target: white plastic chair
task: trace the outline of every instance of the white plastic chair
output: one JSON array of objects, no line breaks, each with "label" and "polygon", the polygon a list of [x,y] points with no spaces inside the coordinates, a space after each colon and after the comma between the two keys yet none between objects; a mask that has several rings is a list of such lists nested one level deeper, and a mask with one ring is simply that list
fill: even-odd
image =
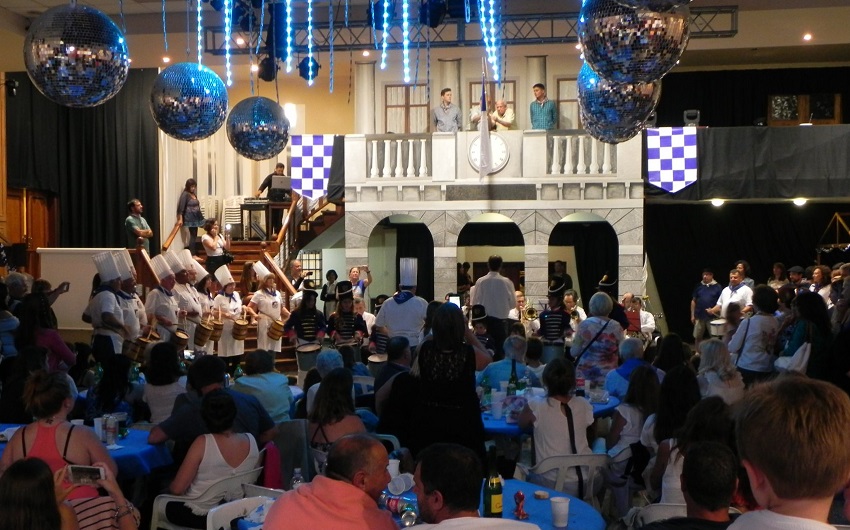
[{"label": "white plastic chair", "polygon": [[685,504],[650,504],[640,509],[634,521],[634,528],[639,528],[655,521],[660,521],[676,517],[685,517],[687,514],[687,509]]},{"label": "white plastic chair", "polygon": [[395,435],[387,434],[381,434],[375,433],[374,436],[383,442],[387,442],[391,444],[394,450],[400,449],[401,445],[399,439]]},{"label": "white plastic chair", "polygon": [[359,389],[360,391],[355,393],[361,395],[374,393],[374,386],[375,378],[368,376],[353,376],[353,380],[355,389]]},{"label": "white plastic chair", "polygon": [[608,465],[609,458],[607,454],[583,454],[579,455],[565,455],[548,457],[529,470],[521,465],[517,465],[515,477],[525,481],[530,474],[543,474],[551,470],[558,470],[554,490],[565,491],[564,487],[567,471],[574,467],[581,467],[584,485],[584,501],[590,503],[598,510],[601,509],[594,493],[601,489],[602,481],[600,469]]},{"label": "white plastic chair", "polygon": [[206,530],[229,530],[233,519],[246,516],[269,499],[265,497],[248,497],[229,502],[218,506],[212,509],[208,512],[207,519]]},{"label": "white plastic chair", "polygon": [[285,490],[265,487],[254,484],[243,484],[242,487],[246,498],[251,497],[267,497],[272,499],[276,499],[285,492]]},{"label": "white plastic chair", "polygon": [[325,452],[311,447],[310,451],[314,462],[315,472],[316,476],[322,475],[323,477],[328,454]]},{"label": "white plastic chair", "polygon": [[203,502],[218,498],[223,494],[236,491],[242,494],[242,484],[256,482],[263,468],[259,467],[254,469],[221,479],[213,484],[199,496],[191,498],[184,496],[165,494],[158,495],[154,502],[151,525],[151,530],[156,530],[160,528],[168,530],[183,530],[187,528],[172,523],[167,520],[165,513],[167,502]]}]

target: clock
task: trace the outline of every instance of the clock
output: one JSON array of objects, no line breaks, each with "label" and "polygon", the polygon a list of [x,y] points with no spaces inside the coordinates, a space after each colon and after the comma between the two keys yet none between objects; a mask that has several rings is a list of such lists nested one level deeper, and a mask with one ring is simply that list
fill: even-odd
[{"label": "clock", "polygon": [[[508,145],[504,138],[497,134],[491,132],[490,137],[491,155],[492,159],[490,175],[496,173],[502,170],[508,162],[510,154]],[[480,166],[481,135],[475,137],[469,145],[468,150],[468,159],[470,164],[475,170],[479,170]]]}]

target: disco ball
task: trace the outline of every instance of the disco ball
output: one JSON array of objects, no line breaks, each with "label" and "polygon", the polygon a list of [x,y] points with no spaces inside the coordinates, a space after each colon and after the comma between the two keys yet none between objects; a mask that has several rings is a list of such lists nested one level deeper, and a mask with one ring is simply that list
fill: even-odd
[{"label": "disco ball", "polygon": [[674,67],[687,46],[689,34],[689,8],[685,5],[661,12],[625,7],[612,0],[587,0],[582,7],[579,19],[578,30],[586,62],[605,79],[620,83],[652,82],[659,79]]},{"label": "disco ball", "polygon": [[592,117],[580,111],[580,117],[584,130],[597,140],[611,144],[621,143],[631,139],[643,130],[645,126],[645,122],[639,122],[622,126],[614,126],[598,122]]},{"label": "disco ball", "polygon": [[288,142],[290,125],[281,106],[273,100],[263,97],[249,97],[235,105],[227,119],[226,129],[229,141],[235,150],[241,155],[253,160],[264,160],[274,157],[282,151]]},{"label": "disco ball", "polygon": [[209,137],[219,129],[225,120],[228,106],[228,96],[224,83],[215,72],[204,66],[194,63],[177,63],[167,68],[160,73],[153,85],[150,98],[150,109],[159,128],[168,135],[179,140],[193,141]]},{"label": "disco ball", "polygon": [[123,86],[129,73],[129,56],[124,36],[114,22],[100,11],[89,7],[74,4],[54,7],[46,11],[33,22],[26,35],[23,52],[26,69],[32,82],[45,97],[61,105],[72,107],[92,107],[103,103],[113,97]]},{"label": "disco ball", "polygon": [[692,0],[616,0],[619,4],[630,8],[639,9],[646,9],[654,11],[665,11],[677,6],[689,4]]},{"label": "disco ball", "polygon": [[[646,83],[622,84],[609,82],[602,78],[585,63],[579,72],[577,82],[579,106],[587,129],[618,131],[616,135],[608,138],[620,138],[634,132],[630,136],[617,141],[624,141],[639,132],[655,108],[660,97],[661,89],[661,81]],[[590,121],[590,129],[586,126]],[[602,140],[614,143],[609,140]]]}]

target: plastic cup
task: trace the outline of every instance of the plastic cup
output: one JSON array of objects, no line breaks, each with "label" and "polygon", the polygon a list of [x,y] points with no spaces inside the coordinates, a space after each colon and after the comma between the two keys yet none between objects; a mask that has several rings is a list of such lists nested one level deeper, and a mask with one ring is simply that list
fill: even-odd
[{"label": "plastic cup", "polygon": [[72,421],[71,419],[71,424],[77,426],[83,426],[84,424],[84,420],[82,419],[73,419]]},{"label": "plastic cup", "polygon": [[404,485],[405,491],[409,491],[413,488],[415,483],[413,474],[408,473],[403,473],[398,476],[404,481]]},{"label": "plastic cup", "polygon": [[493,419],[501,419],[503,412],[503,400],[495,400],[491,404],[491,412]]},{"label": "plastic cup", "polygon": [[94,424],[94,428],[96,436],[102,441],[104,441],[104,428],[103,423],[104,417],[98,417],[93,420]]},{"label": "plastic cup", "polygon": [[507,389],[509,382],[507,381],[501,381],[499,382],[500,386],[500,391],[506,393],[507,393]]},{"label": "plastic cup", "polygon": [[400,474],[399,476],[392,478],[387,487],[390,493],[394,495],[401,495],[406,491],[405,486],[405,480]]},{"label": "plastic cup", "polygon": [[397,459],[389,459],[388,472],[392,478],[399,476],[399,471],[400,461]]},{"label": "plastic cup", "polygon": [[566,497],[554,497],[550,499],[552,514],[552,523],[555,528],[566,528],[568,524],[569,508],[570,499]]}]

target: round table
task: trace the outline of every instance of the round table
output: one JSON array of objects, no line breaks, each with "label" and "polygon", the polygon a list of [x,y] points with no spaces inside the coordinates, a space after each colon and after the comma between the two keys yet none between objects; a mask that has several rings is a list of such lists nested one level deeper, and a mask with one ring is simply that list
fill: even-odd
[{"label": "round table", "polygon": [[[485,432],[492,435],[504,435],[513,437],[517,437],[521,435],[522,431],[517,423],[507,423],[506,418],[504,415],[499,419],[494,419],[489,411],[482,413],[482,416]],[[607,402],[601,403],[591,403],[593,408],[593,414],[595,418],[604,417],[613,413],[614,409],[620,404],[620,400],[615,397],[609,397]],[[583,398],[574,398],[578,400]]]},{"label": "round table", "polygon": [[[115,448],[108,449],[118,468],[118,478],[122,480],[143,477],[149,475],[154,468],[165,466],[173,462],[170,452],[165,444],[152,445],[147,443],[148,431],[130,428],[127,436],[117,441]],[[10,424],[0,424],[0,432],[8,428],[18,426]],[[0,443],[0,457],[6,447],[7,443]],[[90,428],[88,427],[76,427],[80,428]]]}]

